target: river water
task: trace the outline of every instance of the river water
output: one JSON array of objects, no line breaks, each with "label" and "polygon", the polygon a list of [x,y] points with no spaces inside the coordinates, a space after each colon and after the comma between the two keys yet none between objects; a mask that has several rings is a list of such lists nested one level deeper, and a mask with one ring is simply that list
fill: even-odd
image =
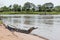
[{"label": "river water", "polygon": [[[38,27],[38,29],[32,31],[31,34],[34,34],[42,36],[50,40],[60,40],[60,15],[3,15],[2,20],[4,24],[8,25],[13,25],[17,27],[15,28],[21,28],[19,29],[27,30],[31,27]],[[0,16],[2,16],[1,14]],[[12,27],[14,26],[10,26]]]}]

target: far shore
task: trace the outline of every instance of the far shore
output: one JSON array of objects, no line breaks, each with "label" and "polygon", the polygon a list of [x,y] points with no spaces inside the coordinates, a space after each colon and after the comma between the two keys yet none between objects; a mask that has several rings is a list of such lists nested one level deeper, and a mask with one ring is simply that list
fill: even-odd
[{"label": "far shore", "polygon": [[25,11],[17,12],[19,11],[15,12],[10,11],[6,12],[8,11],[4,12],[0,12],[0,16],[2,14],[6,15],[4,14],[8,15],[9,13],[9,15],[14,14],[20,14],[18,15],[23,14],[34,14],[45,15],[59,15],[60,13],[60,12],[37,12]]}]

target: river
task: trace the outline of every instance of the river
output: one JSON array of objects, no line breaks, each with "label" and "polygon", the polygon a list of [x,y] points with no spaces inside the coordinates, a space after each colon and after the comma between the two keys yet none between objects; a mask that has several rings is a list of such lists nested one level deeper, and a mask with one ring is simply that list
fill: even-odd
[{"label": "river", "polygon": [[17,27],[15,28],[19,28],[22,29],[27,30],[31,27],[38,27],[38,29],[32,31],[31,34],[34,34],[42,36],[49,39],[50,40],[60,40],[60,30],[59,32],[60,28],[60,15],[0,15],[0,16],[4,16],[2,18],[3,23],[5,23],[7,25],[13,25]]}]

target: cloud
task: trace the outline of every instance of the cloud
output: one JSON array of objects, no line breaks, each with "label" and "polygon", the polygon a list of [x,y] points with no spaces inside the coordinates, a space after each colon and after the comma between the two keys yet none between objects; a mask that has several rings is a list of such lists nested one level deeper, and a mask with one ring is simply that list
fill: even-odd
[{"label": "cloud", "polygon": [[60,1],[58,0],[54,1],[56,0],[0,0],[0,6],[5,6],[3,5],[10,6],[8,5],[18,4],[24,6],[22,5],[26,2],[30,2],[35,4],[36,5],[40,4],[43,5],[45,3],[52,2],[56,7],[56,5],[60,5]]}]

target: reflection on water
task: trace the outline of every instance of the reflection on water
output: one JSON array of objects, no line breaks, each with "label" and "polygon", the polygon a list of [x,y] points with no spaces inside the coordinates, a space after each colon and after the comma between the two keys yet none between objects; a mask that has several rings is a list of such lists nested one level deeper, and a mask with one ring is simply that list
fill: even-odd
[{"label": "reflection on water", "polygon": [[59,31],[60,29],[59,25],[60,27],[60,16],[54,15],[27,15],[29,16],[25,15],[23,16],[19,15],[21,16],[13,16],[3,17],[2,20],[6,25],[12,25],[16,26],[16,28],[24,29],[27,30],[31,27],[38,27],[38,29],[32,31],[31,34],[36,34],[44,37],[49,39],[50,40],[60,40],[59,36],[60,38],[59,34],[60,36],[59,32],[60,33]]}]

